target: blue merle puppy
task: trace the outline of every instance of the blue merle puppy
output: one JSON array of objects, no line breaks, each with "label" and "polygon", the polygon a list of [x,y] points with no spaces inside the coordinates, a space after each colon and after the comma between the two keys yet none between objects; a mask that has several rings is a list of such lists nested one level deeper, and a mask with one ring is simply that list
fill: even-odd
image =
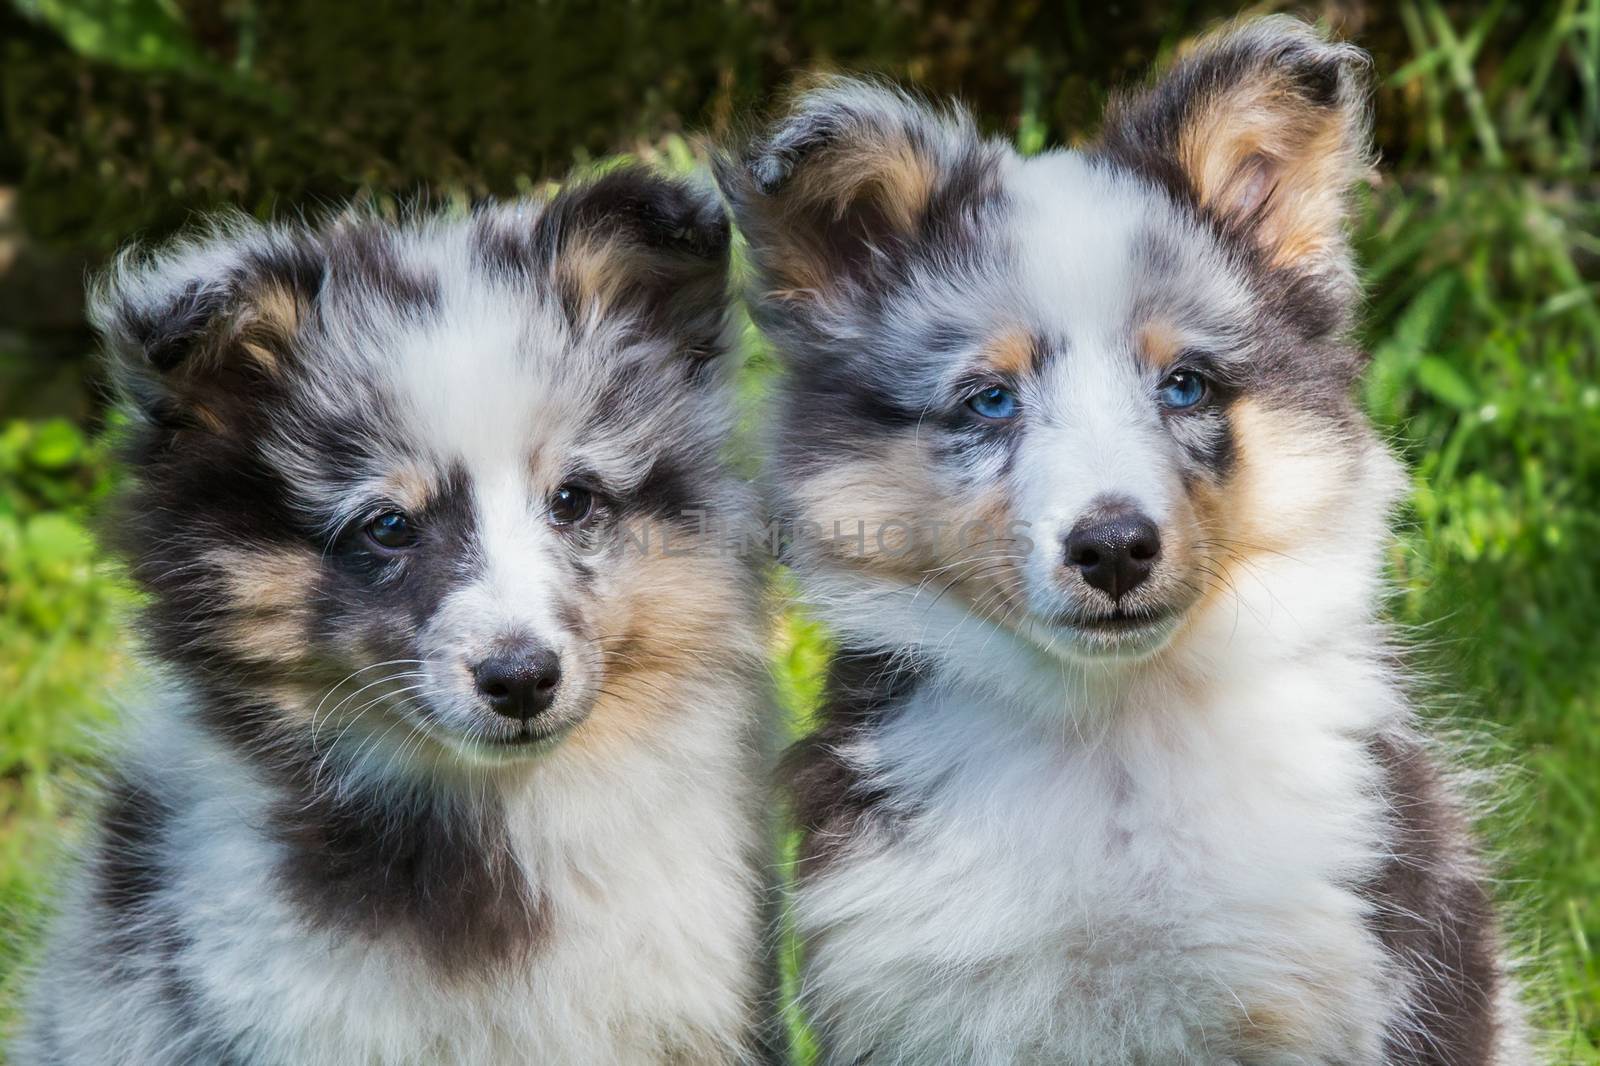
[{"label": "blue merle puppy", "polygon": [[813,88],[720,174],[757,268],[753,310],[787,367],[771,474],[802,588],[841,643],[819,730],[792,755],[794,800],[804,835],[795,915],[807,950],[802,990],[830,1064],[1509,1066],[1529,1061],[1504,951],[1461,807],[1436,751],[1418,735],[1380,614],[1389,513],[1405,480],[1351,395],[1364,357],[1347,339],[1359,298],[1345,227],[1349,194],[1369,166],[1365,54],[1287,18],[1241,23],[1201,42],[1153,85],[1119,98],[1092,144],[1027,158],[976,131],[969,116],[870,82],[833,78]]},{"label": "blue merle puppy", "polygon": [[17,1061],[33,1064],[735,1064],[755,1055],[763,1010],[762,647],[756,573],[721,541],[749,518],[747,492],[718,465],[729,421],[725,332],[729,227],[713,191],[627,168],[566,187],[551,199],[390,224],[356,214],[316,226],[229,219],[154,252],[126,252],[92,290],[92,308],[132,423],[125,452],[133,483],[113,536],[148,603],[142,626],[161,681],[139,708],[106,782],[97,831],[70,886],[33,983]]}]

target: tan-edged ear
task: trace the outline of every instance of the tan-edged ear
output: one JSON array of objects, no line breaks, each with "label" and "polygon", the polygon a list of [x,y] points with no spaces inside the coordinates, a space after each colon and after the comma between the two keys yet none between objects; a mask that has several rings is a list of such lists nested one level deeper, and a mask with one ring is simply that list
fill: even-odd
[{"label": "tan-edged ear", "polygon": [[1285,15],[1238,23],[1199,40],[1149,88],[1113,99],[1095,151],[1149,176],[1258,246],[1269,265],[1348,280],[1351,267],[1345,232],[1350,192],[1371,173],[1367,81],[1368,55],[1353,45],[1331,41],[1307,24]]},{"label": "tan-edged ear", "polygon": [[958,109],[938,110],[895,88],[859,79],[824,76],[796,95],[788,112],[740,155],[724,155],[718,160],[717,175],[759,273],[765,299],[804,298],[833,293],[846,283],[869,287],[893,271],[897,254],[960,216],[990,189],[998,147],[980,138],[969,116]]},{"label": "tan-edged ear", "polygon": [[90,286],[89,317],[104,341],[112,375],[137,414],[158,422],[222,432],[232,422],[228,409],[244,402],[260,386],[280,378],[321,284],[325,267],[320,249],[302,232],[267,227],[238,214],[214,218],[204,229],[153,251],[130,247]]},{"label": "tan-edged ear", "polygon": [[[709,183],[671,178],[637,165],[614,168],[595,178],[570,180],[545,206],[528,234],[515,234],[517,243],[537,253],[576,327],[587,329],[611,321],[671,340],[675,351],[695,363],[719,354],[729,305],[728,278],[731,237],[729,222],[714,188]],[[491,229],[519,226],[518,215],[502,213],[479,221]]]}]

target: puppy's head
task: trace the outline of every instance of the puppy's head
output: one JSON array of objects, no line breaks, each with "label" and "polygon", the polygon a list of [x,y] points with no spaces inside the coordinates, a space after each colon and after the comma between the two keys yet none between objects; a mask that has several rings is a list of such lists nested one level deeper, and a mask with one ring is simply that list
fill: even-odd
[{"label": "puppy's head", "polygon": [[[643,675],[691,671],[696,647],[719,645],[741,605],[745,578],[705,532],[743,506],[721,475],[727,223],[711,191],[624,169],[565,189],[552,199],[397,225],[349,217],[315,228],[231,220],[153,254],[127,253],[95,289],[92,308],[132,415],[129,454],[135,485],[115,535],[150,596],[154,647],[200,683],[232,697],[220,726],[254,742],[288,728],[385,747],[495,757],[535,750],[577,726],[593,734],[633,729],[660,683]],[[724,596],[701,595],[704,582],[721,583]]]},{"label": "puppy's head", "polygon": [[776,472],[784,514],[797,532],[795,556],[842,624],[876,626],[902,640],[951,643],[938,613],[959,602],[966,612],[1074,659],[1139,658],[1155,652],[1217,605],[1284,556],[1329,562],[1328,582],[1369,552],[1391,489],[1387,467],[1350,397],[1361,358],[1343,339],[1357,295],[1344,229],[1347,197],[1368,166],[1363,54],[1287,19],[1267,19],[1204,40],[1152,87],[1119,99],[1092,147],[1022,159],[1003,143],[980,136],[967,116],[871,83],[832,79],[804,93],[768,134],[718,172],[756,263],[755,313],[789,365]]}]

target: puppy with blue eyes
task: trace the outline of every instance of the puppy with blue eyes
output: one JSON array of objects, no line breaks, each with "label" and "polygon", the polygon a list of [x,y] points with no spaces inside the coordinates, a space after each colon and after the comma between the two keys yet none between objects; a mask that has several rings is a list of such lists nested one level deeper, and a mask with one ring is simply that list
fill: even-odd
[{"label": "puppy with blue eyes", "polygon": [[99,822],[34,978],[16,1061],[43,1064],[728,1064],[750,1060],[764,1043],[763,880],[762,650],[756,574],[722,541],[749,520],[747,492],[716,464],[729,426],[725,324],[729,228],[714,192],[624,169],[533,202],[393,225],[354,216],[316,227],[232,220],[152,253],[127,253],[93,291],[91,306],[131,417],[126,453],[132,485],[114,536],[147,600],[143,631],[164,679],[111,765]]},{"label": "puppy with blue eyes", "polygon": [[816,86],[720,177],[756,266],[755,316],[787,364],[772,468],[780,519],[794,532],[789,555],[810,604],[836,631],[839,646],[818,730],[791,754],[791,784],[803,835],[795,912],[806,953],[802,990],[829,1064],[1291,1064],[1481,1066],[1529,1062],[1498,931],[1462,810],[1432,748],[1418,735],[1380,616],[1388,516],[1405,480],[1351,395],[1364,356],[1347,340],[1359,295],[1345,227],[1349,194],[1369,166],[1364,54],[1290,19],[1242,24],[1200,43],[1152,86],[1117,100],[1092,145],[1023,159],[954,108],[933,108],[878,84],[836,79]]}]

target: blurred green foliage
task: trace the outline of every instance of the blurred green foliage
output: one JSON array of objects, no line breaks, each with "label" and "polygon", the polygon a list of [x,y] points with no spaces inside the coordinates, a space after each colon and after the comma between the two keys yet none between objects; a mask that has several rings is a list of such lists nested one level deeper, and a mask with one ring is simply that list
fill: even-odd
[{"label": "blurred green foliage", "polygon": [[1414,628],[1421,666],[1435,678],[1435,709],[1460,721],[1495,723],[1485,762],[1513,762],[1525,772],[1502,788],[1488,828],[1505,861],[1506,895],[1520,902],[1529,969],[1564,1061],[1600,1061],[1600,965],[1592,946],[1600,936],[1600,706],[1600,432],[1600,201],[1595,169],[1600,112],[1600,3],[1567,1],[1537,5],[1538,22],[1518,25],[1513,4],[1493,3],[1467,13],[1426,1],[1397,7],[1412,55],[1387,73],[1387,85],[1404,99],[1414,136],[1374,191],[1361,237],[1371,300],[1366,329],[1373,362],[1366,380],[1366,404],[1412,465],[1415,487],[1393,560],[1401,591],[1395,613]]},{"label": "blurred green foliage", "polygon": [[104,446],[64,419],[0,423],[0,683],[0,914],[6,919],[0,938],[0,1019],[21,956],[43,902],[72,805],[78,771],[94,758],[93,727],[108,719],[107,695],[115,687],[123,658],[120,626],[130,594],[107,568],[85,526],[86,518],[111,487],[112,477]]},{"label": "blurred green foliage", "polygon": [[212,69],[215,61],[194,43],[182,11],[176,4],[149,0],[18,0],[17,7],[21,13],[53,26],[76,54],[135,70],[199,73]]},{"label": "blurred green foliage", "polygon": [[[682,168],[694,161],[684,130],[722,135],[804,67],[870,68],[961,96],[1027,152],[1075,140],[1092,127],[1107,92],[1235,5],[869,2],[580,5],[508,3],[333,5],[301,0],[0,0],[0,413],[30,416],[0,424],[0,908],[14,934],[0,936],[0,982],[12,981],[56,856],[73,826],[72,786],[124,668],[127,595],[84,531],[114,480],[77,303],[83,271],[130,235],[167,232],[196,210],[227,202],[260,213],[309,209],[349,197],[466,199],[531,191],[572,164],[624,150]],[[1381,178],[1367,196],[1358,237],[1368,281],[1366,405],[1415,473],[1393,558],[1396,620],[1409,629],[1439,722],[1470,727],[1486,765],[1517,765],[1486,819],[1542,1015],[1562,1061],[1600,1063],[1600,657],[1600,182],[1600,0],[1345,2],[1322,13],[1375,53]],[[816,624],[788,615],[774,638],[774,676],[796,733],[804,728],[828,648]],[[746,331],[745,402],[756,411],[772,364],[754,331]]]},{"label": "blurred green foliage", "polygon": [[[459,189],[473,196],[513,194],[565,168],[574,157],[590,157],[687,129],[723,135],[803,70],[820,67],[880,71],[971,100],[986,126],[1016,136],[1025,149],[1080,136],[1095,125],[1110,87],[1141,76],[1151,61],[1206,24],[1241,8],[1228,0],[1192,0],[1184,4],[900,0],[587,4],[547,2],[381,0],[371,4],[330,4],[312,0],[24,0],[14,8],[0,5],[0,94],[4,99],[0,177],[21,187],[35,237],[105,250],[135,233],[158,234],[181,223],[192,210],[225,203],[256,211],[312,206],[363,191],[388,196]],[[1347,2],[1327,4],[1329,17],[1373,51],[1382,70],[1396,70],[1413,57],[1413,44],[1393,7]],[[1393,82],[1380,89],[1379,139],[1387,154],[1401,156],[1432,130]],[[1534,33],[1559,3],[1499,4],[1493,23],[1497,46]],[[1445,80],[1437,118],[1451,129],[1474,113]],[[1547,79],[1563,92],[1567,66],[1557,60]]]}]

